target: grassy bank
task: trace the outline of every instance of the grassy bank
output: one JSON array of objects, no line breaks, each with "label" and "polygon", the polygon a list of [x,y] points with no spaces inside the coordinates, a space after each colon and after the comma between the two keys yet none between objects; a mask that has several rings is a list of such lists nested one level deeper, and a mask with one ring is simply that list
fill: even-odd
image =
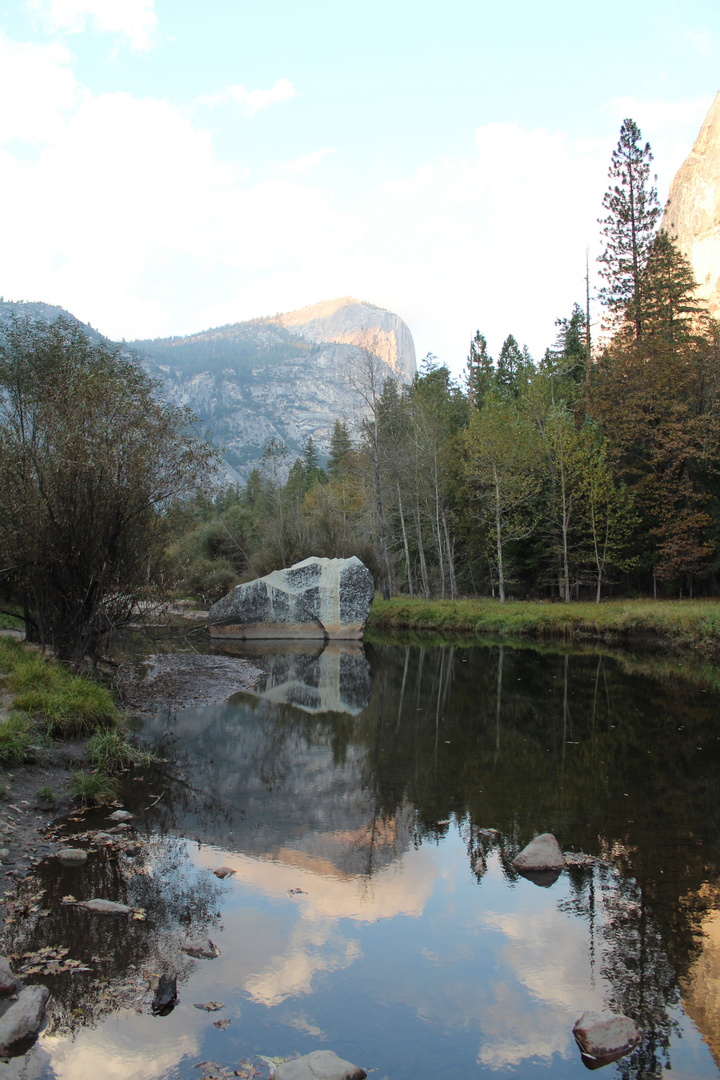
[{"label": "grassy bank", "polygon": [[52,659],[9,637],[0,637],[0,692],[2,696],[0,715],[0,770],[35,761],[50,753],[54,741],[81,738],[87,739],[87,753],[93,768],[91,772],[75,775],[70,794],[84,801],[110,797],[113,792],[113,775],[132,764],[145,763],[151,758],[129,745],[123,736],[123,723],[110,690],[94,679],[74,674]]},{"label": "grassy bank", "polygon": [[641,600],[606,601],[599,605],[581,602],[566,604],[528,601],[513,601],[503,605],[495,600],[424,601],[419,599],[397,598],[385,601],[376,596],[368,624],[373,630],[394,629],[562,640],[653,640],[662,644],[708,651],[720,650],[720,601],[710,600],[659,601]]}]

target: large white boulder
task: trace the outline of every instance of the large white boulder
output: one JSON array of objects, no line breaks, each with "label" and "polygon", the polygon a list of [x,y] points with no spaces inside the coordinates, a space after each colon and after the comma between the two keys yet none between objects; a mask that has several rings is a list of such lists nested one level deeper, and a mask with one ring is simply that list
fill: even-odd
[{"label": "large white boulder", "polygon": [[288,568],[277,571],[251,582],[239,585],[214,605],[209,611],[209,630],[212,637],[229,639],[262,638],[361,639],[374,595],[373,576],[360,560],[353,556],[348,559],[309,558]]}]

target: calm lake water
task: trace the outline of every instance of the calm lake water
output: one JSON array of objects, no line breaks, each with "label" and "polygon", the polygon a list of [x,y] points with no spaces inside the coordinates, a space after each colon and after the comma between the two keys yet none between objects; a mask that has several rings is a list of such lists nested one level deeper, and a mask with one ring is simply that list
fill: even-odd
[{"label": "calm lake water", "polygon": [[[170,769],[127,781],[125,797],[147,846],[139,859],[94,852],[82,870],[59,870],[55,859],[40,871],[47,916],[17,940],[25,950],[61,944],[92,970],[50,980],[56,999],[51,1025],[40,1043],[46,1075],[69,1080],[197,1078],[221,1067],[249,1076],[249,1062],[327,1047],[383,1078],[581,1077],[586,1071],[572,1037],[572,1024],[585,1009],[610,1007],[634,1018],[645,1034],[636,1051],[604,1069],[609,1077],[717,1077],[720,1054],[720,698],[710,676],[651,657],[562,654],[497,646],[374,645],[352,650],[265,652],[254,661],[269,674],[260,694],[239,694],[220,706],[179,710],[147,720],[141,736],[165,749]],[[597,856],[592,869],[567,869],[547,888],[515,874],[510,860],[536,833],[553,832],[564,850]],[[117,1010],[107,985],[129,997],[151,972],[178,972],[180,1004],[165,1018]],[[105,920],[60,902],[67,895],[121,899],[146,911],[145,920]],[[221,950],[217,959],[193,959],[179,949],[183,941],[205,935]],[[223,864],[236,872],[221,882],[210,872]],[[195,1009],[194,1004],[222,1003],[216,1013]]]}]

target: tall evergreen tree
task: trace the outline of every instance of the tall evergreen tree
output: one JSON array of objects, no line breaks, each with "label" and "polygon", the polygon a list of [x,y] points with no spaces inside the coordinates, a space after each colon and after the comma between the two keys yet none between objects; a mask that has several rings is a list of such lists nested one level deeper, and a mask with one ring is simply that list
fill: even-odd
[{"label": "tall evergreen tree", "polygon": [[341,471],[343,460],[352,448],[352,442],[349,433],[347,423],[336,418],[331,436],[330,449],[327,465],[328,474],[332,477],[336,477]]},{"label": "tall evergreen tree", "polygon": [[467,360],[467,372],[468,400],[471,407],[478,410],[482,408],[483,403],[493,384],[494,368],[492,359],[489,355],[485,338],[478,329],[470,345],[470,350]]},{"label": "tall evergreen tree", "polygon": [[497,362],[495,376],[495,385],[500,393],[508,394],[514,397],[518,397],[524,382],[527,364],[532,362],[526,350],[522,351],[513,335],[508,335],[503,344]]},{"label": "tall evergreen tree", "polygon": [[610,185],[602,201],[608,216],[599,219],[605,239],[605,249],[598,258],[601,265],[600,273],[607,283],[600,291],[600,297],[616,320],[624,318],[631,304],[635,339],[639,341],[642,335],[644,313],[642,276],[650,251],[661,210],[657,198],[657,192],[650,179],[650,169],[653,158],[649,143],[642,144],[641,130],[631,118],[622,123],[618,145],[613,152],[609,172]]}]

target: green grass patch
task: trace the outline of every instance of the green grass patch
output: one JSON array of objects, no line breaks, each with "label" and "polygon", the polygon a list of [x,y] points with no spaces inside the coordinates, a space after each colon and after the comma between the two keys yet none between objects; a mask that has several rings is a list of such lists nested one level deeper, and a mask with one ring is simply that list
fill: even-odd
[{"label": "green grass patch", "polygon": [[376,597],[368,623],[371,629],[397,629],[430,630],[451,633],[464,633],[574,640],[589,638],[609,640],[651,638],[669,643],[695,647],[720,646],[720,602],[713,600],[660,601],[640,600],[606,601],[598,605],[586,601],[566,604],[534,601],[513,601],[503,604],[496,600],[486,600],[427,601],[418,599],[396,598],[386,601]]},{"label": "green grass patch", "polygon": [[118,783],[116,779],[102,772],[93,772],[87,773],[82,771],[73,775],[69,788],[72,798],[86,805],[104,805],[111,802],[116,798],[118,791]]},{"label": "green grass patch", "polygon": [[11,714],[8,718],[0,721],[0,768],[5,768],[36,760],[44,748],[44,741],[42,735],[28,717],[17,714]]},{"label": "green grass patch", "polygon": [[24,621],[19,617],[4,613],[0,613],[0,629],[9,629],[24,630]]},{"label": "green grass patch", "polygon": [[10,670],[4,684],[13,695],[13,707],[37,716],[50,736],[62,738],[91,734],[99,730],[116,726],[118,719],[118,711],[108,688],[91,679],[71,673],[60,665],[38,653],[20,649],[16,652],[6,648],[4,640],[0,649],[0,669]]},{"label": "green grass patch", "polygon": [[116,773],[135,766],[148,766],[155,760],[154,755],[148,751],[143,751],[133,746],[125,740],[123,733],[119,729],[96,733],[89,741],[87,747],[91,763],[98,769],[108,774]]}]

